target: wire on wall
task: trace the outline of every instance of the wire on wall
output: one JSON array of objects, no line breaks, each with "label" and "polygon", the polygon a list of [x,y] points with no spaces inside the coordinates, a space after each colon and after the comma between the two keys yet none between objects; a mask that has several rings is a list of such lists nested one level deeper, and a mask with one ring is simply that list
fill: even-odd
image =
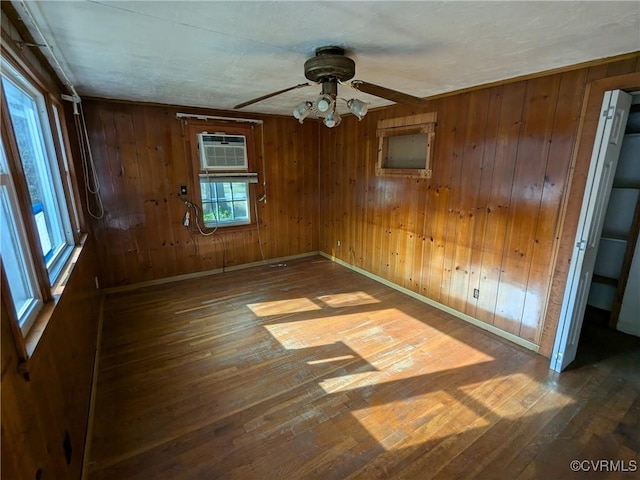
[{"label": "wire on wall", "polygon": [[[104,208],[100,192],[100,188],[87,129],[82,104],[80,103],[79,113],[74,113],[74,117],[78,138],[78,142],[81,155],[84,179],[85,199],[87,210],[90,216],[96,219],[100,219],[104,217]],[[93,212],[91,208],[90,195],[94,195],[97,211]]]},{"label": "wire on wall", "polygon": [[199,220],[201,216],[201,208],[196,204],[183,197],[180,197],[181,201],[185,204],[186,209],[185,214],[183,218],[183,225],[188,228],[191,223],[191,210],[193,210],[195,220],[195,224],[200,235],[205,236],[210,236],[215,234],[217,230],[218,226],[216,225],[211,231],[205,232],[201,225]]},{"label": "wire on wall", "polygon": [[226,264],[226,245],[224,239],[224,237],[217,232],[218,228],[217,224],[211,231],[205,231],[200,224],[200,220],[202,213],[201,208],[196,204],[181,196],[180,199],[184,204],[186,209],[183,218],[183,225],[187,230],[193,241],[196,246],[196,252],[199,254],[197,243],[190,229],[192,212],[195,219],[195,224],[199,234],[206,237],[210,236],[214,236],[219,239],[222,245],[222,254],[223,256],[222,271],[225,272]]}]

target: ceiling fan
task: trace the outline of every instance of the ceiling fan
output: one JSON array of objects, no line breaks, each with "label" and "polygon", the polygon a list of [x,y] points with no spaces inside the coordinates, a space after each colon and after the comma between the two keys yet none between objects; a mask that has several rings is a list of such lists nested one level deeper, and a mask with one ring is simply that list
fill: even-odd
[{"label": "ceiling fan", "polygon": [[[325,46],[316,49],[314,57],[308,59],[304,65],[305,77],[310,81],[321,84],[323,90],[314,102],[306,101],[296,106],[293,111],[293,116],[302,123],[306,117],[313,113],[324,119],[324,124],[330,128],[337,126],[341,120],[336,109],[338,83],[347,82],[355,76],[355,64],[354,60],[346,56],[344,48],[337,46]],[[424,99],[360,80],[352,80],[349,85],[356,90],[398,103],[420,105],[425,103]],[[264,95],[260,97],[236,105],[233,109],[239,109],[295,89],[306,87],[312,83],[302,83],[297,85]],[[367,112],[368,104],[358,99],[345,100],[349,109],[361,120]]]}]

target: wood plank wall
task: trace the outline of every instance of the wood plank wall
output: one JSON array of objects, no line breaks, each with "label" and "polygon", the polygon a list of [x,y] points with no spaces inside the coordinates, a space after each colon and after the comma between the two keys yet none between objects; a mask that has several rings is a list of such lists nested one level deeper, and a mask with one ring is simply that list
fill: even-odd
[{"label": "wood plank wall", "polygon": [[10,326],[4,297],[1,303],[1,331],[2,391],[1,414],[2,421],[1,456],[1,478],[14,480],[55,479],[79,479],[81,475],[85,437],[87,428],[90,393],[97,338],[99,299],[94,282],[96,263],[95,247],[88,239],[45,331],[29,361],[30,381],[26,381],[17,370],[17,353]]},{"label": "wood plank wall", "polygon": [[[192,185],[190,164],[192,160],[185,149],[182,121],[175,117],[178,112],[229,116],[229,113],[182,107],[141,105],[101,100],[84,101],[84,108],[105,211],[104,219],[91,221],[95,233],[101,266],[100,279],[101,287],[113,287],[254,262],[262,260],[259,238],[266,259],[317,251],[318,205],[318,124],[312,120],[301,125],[293,118],[246,114],[242,116],[264,120],[264,172],[261,158],[257,161],[260,185],[256,188],[258,198],[263,192],[262,181],[266,178],[267,203],[259,203],[260,231],[253,227],[218,230],[219,235],[205,237],[190,233],[182,224],[185,206],[178,198],[179,185]],[[258,125],[255,129],[255,150],[260,156],[262,151],[262,129]]]},{"label": "wood plank wall", "polygon": [[[87,427],[94,358],[96,350],[99,313],[99,296],[94,280],[97,270],[95,244],[89,237],[68,279],[64,290],[34,351],[28,361],[30,381],[26,381],[18,371],[18,353],[9,321],[7,306],[4,296],[0,301],[1,385],[1,478],[10,480],[59,479],[79,479],[81,475],[84,445]],[[38,83],[55,97],[59,95],[58,80],[51,76],[52,69],[43,65],[31,49],[19,49],[15,42],[25,41],[24,29],[13,8],[8,2],[2,2],[2,46],[17,53],[19,62],[37,76]],[[76,172],[82,172],[80,163],[75,163]],[[26,41],[34,42],[29,36]]]},{"label": "wood plank wall", "polygon": [[[586,86],[596,79],[639,71],[640,56],[608,64],[544,76],[435,99],[423,108],[396,106],[372,111],[361,121],[348,116],[338,128],[320,131],[320,250],[335,257],[540,346],[557,249],[556,241],[563,225],[560,215],[568,188],[571,163]],[[438,118],[432,179],[389,178],[374,175],[377,153],[376,124],[382,118],[401,117],[435,110]],[[580,199],[568,208],[565,242],[573,242],[580,205]],[[581,199],[587,170],[581,164],[571,198]],[[554,274],[566,277],[566,268],[559,268]],[[567,263],[566,250],[556,261]],[[561,302],[563,297],[556,295],[550,301]],[[542,353],[550,354],[548,340]],[[479,297],[474,299],[474,289],[479,290]]]}]

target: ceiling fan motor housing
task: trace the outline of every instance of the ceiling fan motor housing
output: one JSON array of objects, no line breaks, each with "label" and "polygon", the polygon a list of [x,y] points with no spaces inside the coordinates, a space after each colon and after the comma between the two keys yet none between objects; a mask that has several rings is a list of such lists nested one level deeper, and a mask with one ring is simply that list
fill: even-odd
[{"label": "ceiling fan motor housing", "polygon": [[304,65],[305,77],[310,80],[316,82],[322,82],[331,79],[335,79],[344,82],[349,80],[355,76],[355,63],[352,59],[345,56],[343,48],[335,46],[328,46],[316,49],[315,56],[307,60]]}]

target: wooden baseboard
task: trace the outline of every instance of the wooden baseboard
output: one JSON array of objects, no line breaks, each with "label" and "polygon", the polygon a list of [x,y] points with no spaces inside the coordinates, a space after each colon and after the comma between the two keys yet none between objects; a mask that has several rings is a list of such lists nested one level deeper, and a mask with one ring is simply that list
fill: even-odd
[{"label": "wooden baseboard", "polygon": [[441,310],[447,313],[512,342],[523,347],[538,353],[539,346],[512,334],[485,323],[472,317],[426,297],[399,285],[339,259],[324,252],[320,251],[320,255],[365,276],[396,290]]},{"label": "wooden baseboard", "polygon": [[104,315],[105,295],[103,294],[100,299],[96,348],[92,378],[92,383],[90,393],[90,401],[88,415],[87,431],[86,431],[82,469],[81,479],[86,480],[88,476],[89,465],[93,432],[93,426],[98,376],[99,361],[100,355],[102,335]]},{"label": "wooden baseboard", "polygon": [[180,275],[142,282],[133,284],[107,288],[103,290],[105,294],[109,294],[135,290],[145,287],[158,285],[202,277],[249,268],[262,265],[266,265],[274,263],[280,263],[286,261],[318,255],[318,251],[309,252],[288,256],[268,259],[261,261],[231,266],[210,270]]}]

